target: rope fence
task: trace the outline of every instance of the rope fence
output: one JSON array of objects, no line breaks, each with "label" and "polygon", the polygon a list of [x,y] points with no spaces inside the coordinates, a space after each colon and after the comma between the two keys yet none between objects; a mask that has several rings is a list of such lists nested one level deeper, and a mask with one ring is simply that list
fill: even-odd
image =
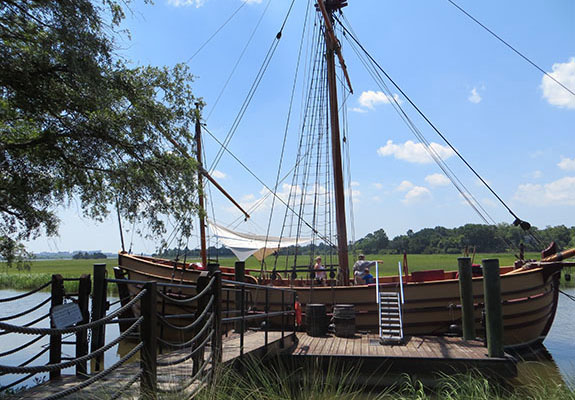
[{"label": "rope fence", "polygon": [[[106,398],[118,399],[128,392],[139,390],[141,396],[156,400],[159,393],[181,394],[186,398],[191,398],[200,390],[211,383],[223,354],[222,325],[231,323],[241,325],[240,356],[243,357],[244,333],[253,320],[266,319],[266,327],[271,320],[281,318],[282,344],[288,319],[296,320],[294,311],[295,291],[287,288],[276,288],[232,281],[222,281],[220,271],[203,271],[194,284],[185,284],[130,280],[123,278],[107,279],[105,264],[96,264],[92,275],[66,279],[78,282],[78,292],[66,293],[61,275],[54,275],[51,281],[31,291],[5,299],[0,299],[0,304],[18,300],[47,288],[51,289],[50,295],[24,311],[0,318],[0,334],[31,335],[35,337],[0,353],[0,357],[15,356],[41,344],[41,339],[48,338],[50,343],[18,365],[0,365],[0,375],[16,375],[16,380],[0,388],[0,393],[15,388],[40,374],[48,374],[50,382],[56,382],[64,370],[75,368],[77,381],[54,393],[53,385],[44,398],[54,400],[69,396],[94,385],[94,391],[106,390]],[[55,318],[55,307],[70,303],[77,305],[82,320],[74,323],[63,323]],[[104,358],[113,348],[129,341],[132,348],[111,365],[105,365]],[[178,382],[168,382],[157,377],[161,374],[169,374],[174,367],[179,371],[190,370],[190,374]],[[32,314],[49,304],[50,311],[22,324],[11,324],[6,322]],[[108,283],[117,283],[120,295],[118,300],[107,302]],[[106,328],[112,324],[119,324],[121,334],[106,341]],[[75,345],[75,355],[63,357],[62,345]],[[101,381],[122,367],[112,386]],[[36,364],[47,352],[49,357],[47,362]],[[50,327],[36,326],[49,318]],[[96,393],[91,390],[81,395],[87,398]],[[30,390],[47,390],[42,384]],[[261,293],[265,293],[265,303],[257,305],[262,299]],[[278,294],[270,303],[271,291]],[[226,304],[226,318],[222,318],[224,304]],[[266,330],[264,347],[269,345]],[[138,363],[132,362],[134,357],[140,358]],[[227,291],[225,300],[221,294]],[[175,313],[179,307],[183,312]]]}]

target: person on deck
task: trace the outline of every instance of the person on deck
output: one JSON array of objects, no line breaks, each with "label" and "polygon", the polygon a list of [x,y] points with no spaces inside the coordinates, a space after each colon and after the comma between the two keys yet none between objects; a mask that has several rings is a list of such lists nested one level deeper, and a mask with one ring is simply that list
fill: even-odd
[{"label": "person on deck", "polygon": [[362,277],[362,278],[366,285],[367,284],[371,284],[375,283],[375,279],[373,275],[371,275],[369,268],[366,268]]},{"label": "person on deck", "polygon": [[313,268],[315,273],[315,277],[316,283],[323,285],[325,285],[327,276],[325,267],[322,264],[322,258],[318,256],[315,260],[316,261]]},{"label": "person on deck", "polygon": [[365,256],[361,253],[358,257],[358,261],[356,261],[353,267],[355,282],[357,284],[364,284],[364,278],[365,270],[368,269],[368,274],[370,267],[375,265],[376,261],[369,261],[365,260]]}]

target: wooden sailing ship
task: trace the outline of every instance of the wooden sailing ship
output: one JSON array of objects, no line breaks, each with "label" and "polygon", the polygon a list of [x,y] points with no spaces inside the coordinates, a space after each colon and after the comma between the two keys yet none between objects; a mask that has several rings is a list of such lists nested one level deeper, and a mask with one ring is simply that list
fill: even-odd
[{"label": "wooden sailing ship", "polygon": [[[340,82],[345,82],[350,93],[352,89],[340,45],[334,30],[334,14],[347,5],[347,0],[319,0],[315,5],[321,20],[320,34],[324,39],[323,47],[318,52],[322,54],[323,75],[319,75],[318,81],[325,80],[325,112],[317,118],[329,120],[323,129],[330,132],[325,138],[330,146],[331,179],[323,183],[333,188],[334,217],[336,233],[326,239],[337,252],[337,274],[332,274],[325,285],[319,286],[314,284],[313,273],[302,278],[296,273],[297,253],[290,258],[294,266],[292,274],[282,279],[275,269],[271,274],[248,270],[244,279],[266,285],[295,287],[302,308],[311,303],[321,303],[330,306],[337,304],[355,304],[357,313],[356,324],[358,330],[377,331],[379,314],[376,285],[354,285],[349,275],[349,264],[344,179],[342,164],[341,138],[337,83],[338,81],[336,59],[339,60]],[[506,347],[519,347],[541,342],[548,332],[554,319],[558,301],[560,272],[564,264],[562,259],[575,256],[575,249],[537,262],[526,262],[519,266],[501,267],[501,292],[503,304],[504,338]],[[439,335],[451,333],[461,319],[457,271],[431,270],[414,272],[410,274],[382,277],[379,282],[379,290],[397,291],[400,285],[403,289],[404,297],[402,328],[405,335]],[[119,253],[119,265],[128,279],[194,283],[203,269],[208,265],[206,245],[206,219],[201,213],[199,227],[201,239],[201,263],[194,264]],[[197,152],[199,167],[200,209],[205,209],[202,178],[206,177],[221,189],[203,168],[201,154],[201,129],[199,112],[196,126]],[[477,331],[482,333],[483,276],[475,276],[473,282]],[[255,289],[250,292],[249,301],[251,310],[263,309],[264,293]],[[234,267],[220,267],[225,279],[235,280]],[[281,303],[272,292],[270,302],[272,310]],[[230,299],[227,306],[233,308],[234,299]],[[311,231],[317,233],[316,227],[312,224]],[[517,219],[523,228],[526,224]],[[264,248],[262,259],[267,255]],[[194,295],[192,290],[185,295]],[[241,209],[248,219],[248,213]]]}]

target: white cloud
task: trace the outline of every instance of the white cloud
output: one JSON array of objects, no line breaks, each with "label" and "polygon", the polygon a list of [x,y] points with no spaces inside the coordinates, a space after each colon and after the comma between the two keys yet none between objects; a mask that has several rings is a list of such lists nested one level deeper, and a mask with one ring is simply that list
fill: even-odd
[{"label": "white cloud", "polygon": [[471,102],[475,104],[477,104],[481,102],[482,98],[478,92],[476,87],[474,87],[471,91],[469,96],[468,99]]},{"label": "white cloud", "polygon": [[434,173],[436,174],[429,175],[425,177],[425,181],[431,186],[434,187],[441,186],[445,186],[450,184],[450,180],[444,174],[438,173]]},{"label": "white cloud", "polygon": [[532,178],[534,179],[538,179],[542,177],[543,176],[543,172],[539,170],[534,171],[531,175]]},{"label": "white cloud", "polygon": [[406,193],[402,202],[406,204],[410,204],[419,203],[429,199],[431,199],[431,194],[430,190],[425,187],[419,186],[415,186]]},{"label": "white cloud", "polygon": [[409,181],[405,180],[401,182],[401,183],[396,189],[397,191],[404,192],[409,190],[413,188],[414,186],[414,184]]},{"label": "white cloud", "polygon": [[367,110],[357,107],[355,107],[353,108],[350,109],[354,112],[361,113],[367,113]]},{"label": "white cloud", "polygon": [[373,110],[376,105],[383,104],[389,104],[395,99],[400,105],[403,101],[400,99],[398,94],[393,94],[393,98],[384,93],[380,91],[372,91],[371,90],[362,92],[358,101],[361,106]]},{"label": "white cloud", "polygon": [[214,170],[211,175],[212,175],[213,178],[220,179],[225,179],[227,176],[228,175],[223,172],[218,170]]},{"label": "white cloud", "polygon": [[373,187],[379,190],[383,189],[383,184],[381,183],[373,183],[373,185],[372,183]]},{"label": "white cloud", "polygon": [[195,6],[197,9],[205,4],[205,0],[168,0],[168,4],[176,7],[180,7]]},{"label": "white cloud", "polygon": [[[563,108],[575,109],[575,96],[574,96],[546,75],[544,75],[540,86],[543,92],[543,97],[551,104]],[[564,63],[556,63],[552,65],[553,72],[548,74],[565,86],[575,92],[575,57]]]},{"label": "white cloud", "polygon": [[562,158],[560,162],[556,165],[558,165],[560,169],[564,170],[571,171],[575,170],[575,158],[571,159],[567,158]]},{"label": "white cloud", "polygon": [[[408,162],[424,164],[433,162],[433,160],[427,151],[426,147],[421,143],[416,143],[410,140],[409,140],[402,144],[394,144],[392,140],[388,140],[385,146],[379,148],[377,151],[380,156],[388,156],[392,155],[397,159],[403,160]],[[437,143],[432,142],[430,146],[443,160],[447,159],[455,154],[452,149],[447,146],[443,146]]]},{"label": "white cloud", "polygon": [[352,187],[356,187],[360,186],[360,183],[356,181],[351,181],[350,186]]},{"label": "white cloud", "polygon": [[575,206],[575,177],[565,177],[544,185],[538,184],[527,184],[519,185],[514,197],[517,200],[529,204],[537,206],[558,206],[562,205]]},{"label": "white cloud", "polygon": [[245,202],[251,201],[255,199],[255,195],[253,194],[247,194],[242,197],[242,201]]}]

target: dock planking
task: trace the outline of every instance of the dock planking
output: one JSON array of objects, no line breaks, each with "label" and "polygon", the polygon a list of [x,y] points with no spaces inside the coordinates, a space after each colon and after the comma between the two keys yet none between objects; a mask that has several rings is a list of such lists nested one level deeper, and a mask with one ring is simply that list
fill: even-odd
[{"label": "dock planking", "polygon": [[[134,357],[132,361],[120,367],[108,376],[77,393],[64,397],[69,400],[112,398],[113,394],[125,386],[133,376],[138,373],[140,366],[138,357]],[[10,397],[12,399],[44,399],[81,383],[83,380],[75,376],[65,375],[59,379],[48,381]],[[165,391],[172,389],[193,375],[193,363],[191,359],[175,366],[158,367],[158,387]],[[222,359],[224,364],[234,362],[240,358],[240,335],[232,334],[223,340]],[[264,331],[257,332],[247,331],[244,337],[244,356],[251,356],[264,350]],[[294,339],[291,334],[286,334],[284,338],[284,346],[281,345],[282,339],[281,332],[269,331],[268,336],[268,351],[290,351]],[[158,356],[158,361],[167,362],[181,358],[189,354],[189,349],[168,352]],[[134,384],[121,395],[123,399],[140,399],[139,385]],[[194,384],[184,391],[191,393],[198,387]]]},{"label": "dock planking", "polygon": [[353,337],[343,338],[332,335],[311,338],[306,333],[297,333],[298,343],[288,355],[291,360],[297,362],[304,362],[308,360],[317,360],[330,363],[340,361],[349,365],[361,365],[363,369],[374,371],[383,367],[387,372],[406,373],[450,373],[474,370],[504,378],[516,376],[517,372],[514,358],[508,355],[499,358],[489,357],[482,341],[475,340],[465,341],[458,337],[428,336],[417,336],[407,337],[404,343],[399,345],[380,345],[377,334],[357,334]]}]

